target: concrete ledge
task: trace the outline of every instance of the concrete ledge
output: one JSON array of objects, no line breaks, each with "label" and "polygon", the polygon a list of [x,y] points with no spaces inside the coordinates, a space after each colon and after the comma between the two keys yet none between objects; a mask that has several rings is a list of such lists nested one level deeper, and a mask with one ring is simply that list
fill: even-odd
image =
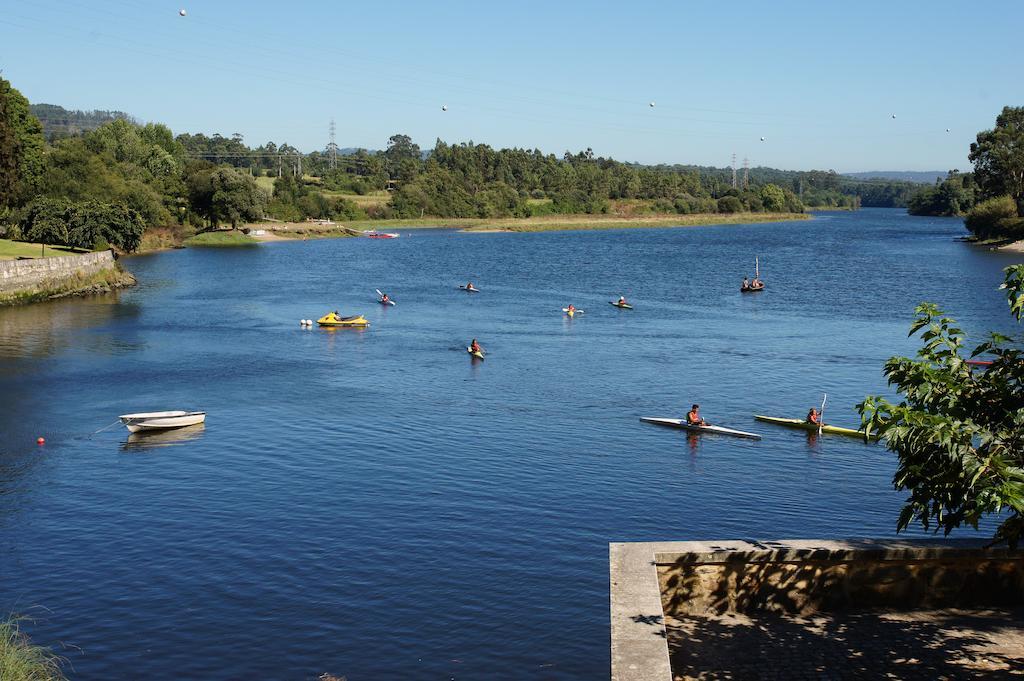
[{"label": "concrete ledge", "polygon": [[[1024,603],[1024,552],[1003,548],[985,548],[985,541],[968,539],[946,540],[921,539],[881,540],[861,539],[853,540],[810,540],[610,543],[611,678],[615,681],[649,680],[671,681],[672,675],[666,620],[765,613],[806,615],[827,610],[846,612],[881,608],[898,612],[924,608],[975,607],[996,604],[1003,607]],[[715,647],[715,640],[707,640],[699,645]]]}]

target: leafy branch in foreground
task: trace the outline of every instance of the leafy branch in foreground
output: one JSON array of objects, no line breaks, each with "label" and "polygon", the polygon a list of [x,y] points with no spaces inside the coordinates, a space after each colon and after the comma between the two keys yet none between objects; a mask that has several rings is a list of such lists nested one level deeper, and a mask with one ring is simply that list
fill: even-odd
[{"label": "leafy branch in foreground", "polygon": [[[892,357],[884,364],[887,379],[905,398],[897,405],[880,396],[868,396],[858,407],[866,432],[878,432],[900,460],[893,482],[896,489],[911,491],[896,525],[900,532],[916,520],[927,530],[950,532],[964,524],[977,528],[980,519],[987,514],[999,514],[1003,519],[995,533],[995,540],[1016,547],[1024,536],[1024,354],[1017,339],[996,333],[972,350],[969,357],[989,356],[992,363],[984,369],[971,365],[961,354],[966,336],[953,319],[945,316],[934,304],[923,303],[916,308],[916,318],[909,335],[920,334],[923,345],[916,358]],[[1024,315],[1024,264],[1006,268],[1004,284],[1011,313],[1019,323]]]}]

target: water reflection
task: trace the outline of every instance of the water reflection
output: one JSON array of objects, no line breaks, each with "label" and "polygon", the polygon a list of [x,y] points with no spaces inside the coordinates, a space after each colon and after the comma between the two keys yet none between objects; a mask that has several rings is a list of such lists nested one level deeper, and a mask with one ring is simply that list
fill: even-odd
[{"label": "water reflection", "polygon": [[197,424],[197,425],[174,429],[157,431],[143,431],[129,434],[125,442],[120,445],[121,451],[139,451],[179,445],[195,440],[201,437],[205,431],[205,424]]},{"label": "water reflection", "polygon": [[[139,317],[140,311],[138,304],[120,304],[118,291],[81,298],[71,298],[19,306],[0,308],[0,357],[17,359],[51,357],[70,347],[79,348],[102,354],[118,354],[135,349],[139,345],[126,338],[124,334],[99,330],[122,319]],[[79,333],[84,329],[97,330],[88,334]]]}]

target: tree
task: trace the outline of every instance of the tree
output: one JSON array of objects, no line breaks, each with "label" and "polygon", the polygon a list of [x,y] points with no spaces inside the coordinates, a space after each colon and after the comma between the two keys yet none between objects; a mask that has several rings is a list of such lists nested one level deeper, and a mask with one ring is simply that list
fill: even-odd
[{"label": "tree", "polygon": [[[916,520],[927,530],[934,526],[947,534],[964,524],[976,527],[984,515],[999,514],[1002,519],[994,537],[1015,547],[1024,535],[1024,351],[1019,348],[1020,341],[995,333],[972,351],[971,356],[992,355],[992,364],[985,370],[974,368],[961,356],[965,335],[953,319],[947,317],[933,304],[923,303],[916,308],[917,319],[911,327],[911,336],[920,331],[923,344],[916,360],[894,356],[885,365],[887,380],[903,394],[903,401],[896,405],[879,396],[868,396],[858,407],[868,433],[875,431],[884,436],[887,448],[898,455],[899,463],[893,481],[895,489],[911,491],[897,522],[899,532]],[[1006,268],[1004,284],[1012,314],[1019,322],[1024,314],[1024,264]]]},{"label": "tree", "polygon": [[769,183],[761,187],[759,195],[765,210],[769,212],[783,212],[786,208],[786,195],[782,188],[774,184]]},{"label": "tree", "polygon": [[387,149],[384,153],[385,158],[394,165],[398,165],[402,160],[409,159],[419,161],[421,156],[420,147],[414,143],[409,135],[397,134],[389,138]]},{"label": "tree", "polygon": [[37,118],[31,113],[28,100],[5,79],[0,78],[0,208],[19,205],[32,195],[43,174],[45,143],[42,126]]},{"label": "tree", "polygon": [[743,211],[743,205],[740,199],[736,196],[728,195],[717,200],[717,210],[721,213],[737,213]]},{"label": "tree", "polygon": [[980,239],[986,239],[998,237],[1007,238],[1024,238],[1024,220],[1017,218],[1016,205],[1011,197],[1006,195],[991,198],[979,203],[972,208],[965,218],[965,227],[975,236]]},{"label": "tree", "polygon": [[142,215],[122,203],[106,203],[93,200],[76,202],[61,198],[42,197],[35,200],[25,207],[20,224],[22,236],[29,241],[85,249],[91,249],[103,244],[112,245],[130,253],[138,248],[145,226]]},{"label": "tree", "polygon": [[969,158],[974,164],[975,179],[985,198],[1007,194],[1011,196],[1016,203],[1018,216],[1024,216],[1024,107],[1012,107],[1006,106],[997,117],[995,128],[978,133],[976,142],[971,144]]},{"label": "tree", "polygon": [[221,222],[229,222],[234,230],[242,220],[254,220],[262,218],[266,207],[267,196],[256,184],[253,178],[232,168],[224,167],[210,168],[197,164],[192,167],[192,171],[186,178],[190,202],[194,211],[209,220],[214,229]]}]

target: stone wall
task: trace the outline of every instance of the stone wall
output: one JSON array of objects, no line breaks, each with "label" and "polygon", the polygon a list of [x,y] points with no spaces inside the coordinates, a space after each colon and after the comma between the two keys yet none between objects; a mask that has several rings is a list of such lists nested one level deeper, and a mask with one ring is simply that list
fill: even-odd
[{"label": "stone wall", "polygon": [[1024,604],[1024,553],[1003,548],[985,548],[972,541],[860,541],[782,542],[738,542],[736,546],[725,545],[694,551],[655,554],[665,615],[694,615],[763,612],[810,614],[819,611],[855,610],[875,608],[920,609]]},{"label": "stone wall", "polygon": [[19,260],[8,260],[0,261],[0,294],[10,294],[35,288],[59,287],[63,282],[77,276],[88,276],[115,267],[114,253],[108,250],[86,254]]}]

